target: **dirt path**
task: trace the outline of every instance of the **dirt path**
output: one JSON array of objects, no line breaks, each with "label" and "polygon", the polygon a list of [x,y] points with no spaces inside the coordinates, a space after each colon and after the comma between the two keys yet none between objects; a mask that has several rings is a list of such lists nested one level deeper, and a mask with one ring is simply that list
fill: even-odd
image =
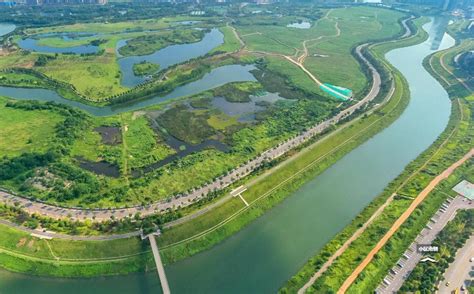
[{"label": "dirt path", "polygon": [[461,158],[461,159],[454,163],[431,181],[418,195],[406,211],[399,217],[388,231],[379,241],[364,259],[344,282],[337,293],[345,293],[348,289],[374,257],[387,242],[396,232],[400,227],[411,215],[418,206],[440,182],[450,176],[455,169],[471,158],[474,154],[474,149],[472,149]]},{"label": "dirt path", "polygon": [[245,43],[244,42],[241,38],[237,31],[234,27],[229,25],[229,23],[227,23],[227,26],[230,27],[233,32],[234,35],[239,42],[241,46],[241,48],[239,50],[245,47]]}]

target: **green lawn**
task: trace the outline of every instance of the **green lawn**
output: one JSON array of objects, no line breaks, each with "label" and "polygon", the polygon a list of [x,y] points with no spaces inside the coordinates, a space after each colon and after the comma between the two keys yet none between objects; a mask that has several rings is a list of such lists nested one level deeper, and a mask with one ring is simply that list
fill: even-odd
[{"label": "green lawn", "polygon": [[37,69],[52,78],[72,84],[76,88],[78,92],[95,101],[101,101],[107,97],[124,92],[127,88],[121,86],[120,79],[121,76],[119,67],[115,60],[115,54],[105,53],[104,55],[83,57],[75,55],[58,55],[57,59],[48,62],[45,66],[39,67]]},{"label": "green lawn", "polygon": [[42,38],[38,40],[37,45],[42,46],[55,47],[60,48],[75,47],[73,46],[89,45],[92,40],[97,39],[92,37],[90,38],[84,38],[72,40],[64,40],[63,38],[57,37],[49,37],[47,38]]},{"label": "green lawn", "polygon": [[148,62],[141,62],[133,65],[133,71],[136,76],[144,76],[152,74],[158,71],[161,65]]},{"label": "green lawn", "polygon": [[126,143],[126,147],[125,154],[127,154],[127,159],[129,168],[133,168],[142,167],[161,160],[176,152],[165,143],[162,137],[151,129],[148,119],[144,116],[140,116],[136,118],[128,116],[130,117],[124,118],[124,139]]},{"label": "green lawn", "polygon": [[241,47],[240,43],[236,37],[231,27],[227,26],[223,27],[218,28],[224,35],[224,44],[221,45],[215,48],[211,51],[211,53],[216,52],[232,52],[236,51]]},{"label": "green lawn", "polygon": [[385,38],[397,34],[401,29],[397,22],[402,15],[401,13],[383,9],[373,9],[365,7],[356,7],[358,8],[338,9],[333,10],[328,17],[332,22],[333,28],[336,22],[341,32],[340,37],[334,37],[334,31],[327,37],[309,44],[310,48],[309,55],[305,63],[308,69],[323,82],[329,83],[347,88],[352,89],[356,95],[363,90],[367,82],[366,77],[362,74],[359,64],[350,54],[352,47],[356,44],[370,39]]},{"label": "green lawn", "polygon": [[54,138],[55,132],[55,126],[63,119],[61,115],[44,111],[27,111],[5,107],[5,105],[8,100],[4,97],[0,97],[0,157],[6,156],[9,157],[17,156],[27,152],[31,152],[35,151],[40,152],[46,151],[50,145],[50,141]]}]

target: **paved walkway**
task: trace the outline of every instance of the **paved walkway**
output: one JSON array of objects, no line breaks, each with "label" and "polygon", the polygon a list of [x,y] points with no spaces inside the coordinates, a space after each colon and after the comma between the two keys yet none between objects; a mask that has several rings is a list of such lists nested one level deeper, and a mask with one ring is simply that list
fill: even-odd
[{"label": "paved walkway", "polygon": [[[458,211],[464,209],[474,209],[474,202],[467,201],[467,199],[461,196],[456,196],[458,197],[446,201],[431,219],[425,228],[424,228],[405,252],[402,257],[390,271],[388,275],[384,279],[377,289],[375,293],[386,294],[397,293],[405,281],[408,276],[413,270],[419,262],[425,255],[417,252],[417,245],[421,244],[426,245],[431,244],[439,233],[446,225],[451,220],[452,220]],[[450,293],[450,291],[440,291],[440,293]]]},{"label": "paved walkway", "polygon": [[374,257],[395,233],[399,228],[410,216],[418,206],[438,184],[441,181],[447,178],[458,167],[471,158],[474,154],[474,149],[471,149],[468,153],[437,176],[422,190],[404,213],[399,217],[388,231],[379,241],[364,259],[354,270],[348,278],[344,282],[337,293],[345,293],[348,289]]}]

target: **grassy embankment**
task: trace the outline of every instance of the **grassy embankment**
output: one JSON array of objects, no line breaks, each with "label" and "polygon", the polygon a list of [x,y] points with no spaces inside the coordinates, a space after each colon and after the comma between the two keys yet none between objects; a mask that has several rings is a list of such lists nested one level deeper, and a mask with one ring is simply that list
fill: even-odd
[{"label": "grassy embankment", "polygon": [[3,268],[13,271],[36,275],[45,275],[61,277],[87,277],[111,274],[122,274],[139,271],[154,267],[154,262],[147,243],[137,238],[123,239],[112,241],[74,241],[54,239],[50,240],[43,240],[33,237],[28,234],[0,224],[0,233],[2,237],[0,241],[0,263]]},{"label": "grassy embankment", "polygon": [[[415,211],[387,243],[348,290],[349,293],[357,293],[374,290],[382,280],[388,271],[392,267],[438,209],[448,196],[456,196],[450,189],[462,179],[469,175],[472,179],[472,160],[465,164],[456,174],[441,183]],[[426,186],[431,179],[445,168],[458,159],[471,148],[474,135],[474,130],[472,122],[469,118],[474,109],[472,101],[468,103],[460,102],[462,106],[454,106],[450,125],[441,138],[447,142],[436,154],[435,150],[429,150],[429,156],[433,156],[430,160],[428,165],[424,168],[400,190],[399,194],[410,197],[415,197],[419,191]],[[393,223],[396,218],[403,213],[412,201],[407,199],[402,201],[397,200],[384,211],[384,216],[374,222],[373,226],[369,227],[365,236],[361,236],[359,244],[354,243],[354,249],[352,257],[357,256],[365,256],[365,250],[370,250],[375,242],[380,238],[381,232],[385,232]],[[365,239],[373,242],[369,244],[361,240]],[[463,112],[461,120],[461,111]]]},{"label": "grassy embankment", "polygon": [[238,50],[241,46],[240,42],[239,41],[236,37],[231,27],[230,26],[226,26],[224,27],[220,27],[219,30],[223,33],[224,37],[224,44],[221,45],[213,49],[210,53],[223,52],[227,53],[230,52],[234,52]]},{"label": "grassy embankment", "polygon": [[[472,118],[474,111],[474,95],[457,78],[462,80],[465,78],[462,72],[454,67],[454,56],[471,48],[473,44],[469,39],[461,39],[456,46],[429,56],[423,62],[424,67],[441,83],[448,93],[454,104],[450,124],[444,133],[442,137],[450,136],[446,143],[427,168],[422,171],[424,178],[437,172],[442,167],[446,166],[455,161],[473,145],[474,129]],[[472,158],[450,177],[439,185],[401,228],[380,251],[377,256],[361,274],[354,284],[349,288],[349,292],[371,291],[379,284],[389,269],[394,265],[431,217],[449,195],[456,196],[451,188],[463,179],[474,181]],[[410,283],[410,290],[432,289],[437,283],[437,278],[424,275],[424,283]],[[466,26],[456,27],[460,24],[456,22],[451,26],[452,32],[461,29]],[[422,185],[418,183],[417,187],[411,184],[411,190],[404,189],[411,192]],[[453,248],[444,248],[443,252],[449,252]],[[440,65],[443,58],[444,66]],[[442,261],[441,266],[446,266]],[[414,273],[420,274],[416,270]],[[435,273],[430,270],[430,274]]]},{"label": "grassy embankment", "polygon": [[[463,72],[454,66],[454,57],[458,55],[459,53],[474,50],[474,40],[469,39],[460,40],[458,45],[450,49],[437,52],[424,60],[424,66],[438,81],[444,87],[451,97],[456,98],[460,98],[468,96],[470,94],[470,90],[469,90],[455,78],[460,78],[472,89],[474,89],[474,79],[468,80]],[[447,73],[443,65],[450,71],[455,75]],[[443,64],[441,62],[442,59]]]}]

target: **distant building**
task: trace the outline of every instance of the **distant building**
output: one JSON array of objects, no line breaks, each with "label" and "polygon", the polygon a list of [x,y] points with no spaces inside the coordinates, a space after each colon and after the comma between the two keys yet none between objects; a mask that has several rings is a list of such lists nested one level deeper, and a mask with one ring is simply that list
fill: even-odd
[{"label": "distant building", "polygon": [[413,4],[424,5],[441,7],[445,4],[443,3],[447,0],[401,0],[398,2],[402,3]]},{"label": "distant building", "polygon": [[2,1],[0,0],[0,7],[6,7],[4,6],[11,7],[12,7],[16,5],[18,3],[14,1]]},{"label": "distant building", "polygon": [[26,0],[25,4],[34,6],[39,5],[78,5],[85,4],[100,5],[106,5],[108,0]]},{"label": "distant building", "polygon": [[474,0],[397,0],[401,3],[424,5],[438,7],[446,11],[449,11],[458,8],[458,9],[469,10],[470,7],[474,6]]}]

